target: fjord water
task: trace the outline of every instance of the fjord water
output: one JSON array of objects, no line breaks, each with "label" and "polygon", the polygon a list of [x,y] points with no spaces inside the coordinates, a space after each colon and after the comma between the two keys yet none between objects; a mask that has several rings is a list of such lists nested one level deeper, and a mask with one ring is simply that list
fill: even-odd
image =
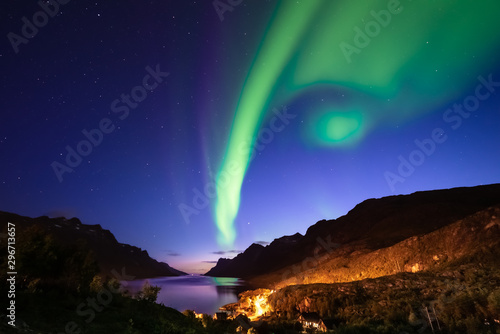
[{"label": "fjord water", "polygon": [[126,289],[133,294],[138,293],[147,280],[153,286],[157,286],[161,287],[157,300],[157,303],[174,308],[182,312],[187,309],[196,311],[198,313],[214,314],[222,306],[227,304],[236,302],[238,293],[248,289],[243,280],[237,278],[219,277],[212,277],[197,275],[186,275],[188,276],[168,277],[162,277],[127,281]]}]

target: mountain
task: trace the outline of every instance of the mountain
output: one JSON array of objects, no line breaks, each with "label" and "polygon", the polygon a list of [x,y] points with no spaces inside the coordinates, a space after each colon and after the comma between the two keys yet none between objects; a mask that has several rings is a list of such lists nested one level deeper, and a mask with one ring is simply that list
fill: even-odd
[{"label": "mountain", "polygon": [[57,242],[66,245],[71,245],[79,243],[85,244],[94,254],[99,265],[101,274],[108,276],[113,277],[112,273],[113,269],[120,273],[124,267],[127,275],[135,276],[135,278],[145,278],[159,276],[176,276],[185,275],[187,274],[171,267],[167,264],[156,260],[150,257],[147,251],[127,244],[119,243],[114,236],[109,230],[104,229],[99,225],[90,225],[82,224],[80,220],[76,218],[67,219],[62,217],[56,218],[50,218],[46,216],[42,216],[37,218],[30,218],[11,213],[0,211],[0,226],[2,226],[2,233],[4,233],[8,222],[16,224],[16,232],[17,238],[21,238],[24,231],[32,226],[36,226],[44,231],[44,233],[51,234]]},{"label": "mountain", "polygon": [[357,281],[369,278],[376,278],[400,273],[437,272],[442,274],[456,269],[460,264],[478,268],[492,265],[499,268],[500,262],[500,204],[498,204],[476,212],[455,222],[429,233],[413,236],[391,246],[374,250],[359,250],[345,255],[340,247],[338,253],[333,252],[316,261],[315,266],[310,266],[299,272],[293,272],[293,268],[286,268],[273,274],[278,282],[277,287],[299,284],[320,283],[333,283]]},{"label": "mountain", "polygon": [[223,277],[248,277],[264,273],[275,268],[278,263],[287,264],[287,254],[293,250],[295,246],[303,237],[299,232],[294,235],[282,237],[274,240],[271,244],[265,247],[259,244],[253,244],[242,253],[238,254],[234,259],[227,259],[223,258],[219,259],[215,267],[205,274],[206,276]]},{"label": "mountain", "polygon": [[391,246],[374,250],[364,250],[342,255],[334,250],[325,257],[293,265],[271,278],[267,274],[257,278],[277,282],[268,289],[259,289],[242,293],[238,302],[226,305],[222,309],[235,317],[247,316],[254,321],[278,322],[301,318],[304,314],[316,313],[329,328],[345,333],[435,333],[500,333],[500,203],[474,213],[429,233],[413,236]]},{"label": "mountain", "polygon": [[[336,219],[320,221],[310,227],[304,236],[298,234],[277,239],[266,247],[254,244],[233,259],[220,259],[215,267],[205,274],[212,276],[229,276],[245,278],[256,286],[273,287],[299,283],[352,281],[370,277],[378,277],[402,271],[417,271],[428,267],[428,262],[417,262],[419,247],[411,248],[410,245],[417,245],[426,252],[440,242],[438,238],[423,244],[418,242],[424,236],[460,221],[471,215],[500,203],[500,184],[418,192],[408,195],[391,196],[378,199],[369,199],[357,205],[345,215]],[[447,252],[438,253],[436,263],[443,263],[454,258],[451,249]],[[390,252],[383,250],[399,244],[399,250]],[[451,238],[449,243],[461,243],[461,241]],[[402,256],[408,252],[413,256]]]}]

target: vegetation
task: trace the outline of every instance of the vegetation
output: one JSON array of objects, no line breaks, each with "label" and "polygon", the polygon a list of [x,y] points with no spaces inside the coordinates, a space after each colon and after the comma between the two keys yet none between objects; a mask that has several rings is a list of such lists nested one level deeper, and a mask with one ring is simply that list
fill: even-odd
[{"label": "vegetation", "polygon": [[499,321],[500,317],[500,289],[497,284],[500,280],[500,267],[495,267],[478,269],[473,266],[460,266],[458,270],[452,273],[454,278],[440,276],[435,273],[407,273],[350,283],[334,284],[316,284],[289,286],[270,295],[268,301],[272,310],[286,320],[297,319],[300,312],[316,312],[326,321],[330,321],[337,329],[336,333],[431,333],[430,319],[434,328],[441,328],[443,333],[500,333]]},{"label": "vegetation", "polygon": [[26,289],[33,292],[49,291],[54,288],[61,289],[69,292],[74,291],[85,294],[89,292],[90,287],[90,283],[99,270],[93,251],[89,251],[84,242],[80,239],[76,244],[69,246],[63,246],[55,242],[53,237],[42,230],[39,226],[34,225],[24,231],[17,241],[16,250],[16,267],[19,274],[17,278],[18,287],[22,290]]},{"label": "vegetation", "polygon": [[157,286],[151,286],[149,282],[147,281],[146,281],[141,290],[136,296],[136,299],[143,300],[153,303],[157,302],[157,297],[159,292],[161,288]]},{"label": "vegetation", "polygon": [[[181,312],[155,303],[161,288],[146,283],[137,295],[130,296],[123,292],[117,280],[101,277],[93,254],[83,241],[64,246],[56,242],[52,236],[33,226],[18,236],[16,248],[16,267],[18,274],[16,284],[16,330],[4,321],[0,323],[0,333],[125,333],[129,334],[154,333],[299,333],[306,330],[298,320],[301,313],[317,312],[325,325],[335,333],[432,333],[431,326],[440,333],[471,333],[500,334],[500,249],[498,241],[500,226],[497,218],[500,212],[493,214],[479,213],[443,230],[423,236],[370,255],[379,259],[370,264],[386,262],[393,266],[394,257],[412,253],[412,260],[398,262],[404,270],[392,275],[347,282],[292,285],[274,291],[262,289],[242,293],[239,304],[233,304],[233,310],[249,310],[247,314],[254,322],[242,315],[236,320],[217,320],[208,315],[200,316],[191,311]],[[5,270],[0,275],[0,290],[7,291],[7,278]],[[356,268],[356,261],[351,259],[349,263],[343,263],[342,268]],[[422,264],[422,268],[410,273],[405,267]],[[7,265],[6,257],[1,257],[0,264],[4,269]],[[6,244],[1,244],[0,252],[7,254]],[[435,244],[441,247],[437,253],[430,246]]]},{"label": "vegetation", "polygon": [[[198,319],[192,319],[173,309],[155,303],[160,288],[146,284],[138,295],[133,297],[124,295],[117,279],[104,279],[98,275],[98,267],[92,252],[82,243],[69,246],[64,246],[55,242],[53,237],[34,226],[24,231],[17,238],[16,266],[18,271],[16,286],[16,329],[9,325],[1,313],[0,333],[7,333],[81,333],[106,334],[110,333],[145,334],[156,333],[161,334],[176,333],[180,334],[191,333],[209,333]],[[7,291],[5,271],[0,276],[0,291]],[[6,246],[2,243],[0,250],[3,254],[7,253]],[[4,269],[7,263],[3,262],[0,264]],[[5,261],[4,256],[1,261]]]}]

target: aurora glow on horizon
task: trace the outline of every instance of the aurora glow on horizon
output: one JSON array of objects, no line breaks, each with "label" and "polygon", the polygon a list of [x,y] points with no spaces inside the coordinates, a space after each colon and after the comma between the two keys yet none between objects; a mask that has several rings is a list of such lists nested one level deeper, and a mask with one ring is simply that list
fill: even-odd
[{"label": "aurora glow on horizon", "polygon": [[[332,92],[349,91],[350,97],[344,101],[329,101],[327,105],[309,109],[306,139],[315,144],[336,148],[355,145],[372,128],[382,122],[406,122],[454,97],[476,79],[475,75],[492,65],[484,58],[497,49],[500,29],[490,29],[496,25],[500,4],[494,0],[488,1],[479,6],[473,3],[435,2],[390,1],[364,2],[316,0],[301,2],[281,1],[269,25],[243,87],[234,118],[225,155],[217,176],[217,200],[215,204],[215,219],[219,232],[218,241],[221,246],[232,246],[236,237],[234,222],[240,205],[242,184],[250,163],[250,154],[242,153],[240,147],[246,141],[254,141],[270,104],[280,90],[280,101],[289,101],[316,88],[327,89]],[[231,168],[230,163],[242,167],[227,180],[221,181],[220,175]],[[451,61],[453,55],[463,51],[473,50],[473,55]],[[462,33],[459,39],[449,39],[456,32]],[[461,72],[460,68],[469,68],[469,72]],[[470,21],[482,23],[470,26]]]}]

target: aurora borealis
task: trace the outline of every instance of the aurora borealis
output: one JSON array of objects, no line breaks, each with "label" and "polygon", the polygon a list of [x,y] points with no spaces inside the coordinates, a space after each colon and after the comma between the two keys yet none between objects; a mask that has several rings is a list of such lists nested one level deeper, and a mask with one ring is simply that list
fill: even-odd
[{"label": "aurora borealis", "polygon": [[[154,257],[187,272],[204,272],[220,257],[231,257],[254,242],[266,243],[286,234],[303,233],[318,220],[337,218],[365,199],[418,191],[499,182],[500,66],[500,4],[496,1],[397,1],[307,0],[218,1],[216,8],[213,1],[152,1],[146,3],[132,2],[119,6],[101,2],[86,4],[72,1],[59,6],[57,14],[47,16],[47,22],[15,52],[8,37],[9,32],[23,36],[23,25],[44,9],[36,4],[5,4],[1,15],[4,46],[0,59],[4,65],[0,143],[1,155],[0,210],[31,216],[77,216],[86,224],[98,224],[114,233],[118,240],[146,249]],[[68,146],[75,149],[105,118],[110,130],[77,165],[59,179],[51,166],[56,162],[64,163]],[[153,91],[142,84],[148,67],[168,73]],[[126,117],[111,108],[117,98],[129,112]]]},{"label": "aurora borealis", "polygon": [[[308,113],[309,140],[318,145],[343,146],[363,139],[364,134],[381,122],[406,122],[463,90],[473,78],[459,69],[467,68],[471,73],[480,73],[494,64],[486,59],[499,47],[500,30],[495,28],[500,5],[492,0],[480,7],[473,3],[443,2],[381,1],[375,2],[331,1],[318,1],[299,2],[283,1],[279,3],[273,18],[269,24],[243,87],[234,118],[221,172],[232,162],[244,167],[226,184],[217,187],[217,202],[215,206],[215,217],[220,233],[221,243],[232,244],[235,237],[234,220],[238,212],[243,181],[251,156],[238,153],[238,147],[249,138],[255,138],[267,110],[269,101],[273,101],[276,91],[283,87],[282,101],[289,101],[318,87],[329,89],[332,93],[343,88],[349,88],[353,99],[342,105],[335,100],[320,108],[314,106]],[[461,53],[466,54],[474,49],[474,56],[455,57]],[[449,38],[454,34],[460,34],[460,39]],[[363,102],[355,103],[356,98]]]}]

